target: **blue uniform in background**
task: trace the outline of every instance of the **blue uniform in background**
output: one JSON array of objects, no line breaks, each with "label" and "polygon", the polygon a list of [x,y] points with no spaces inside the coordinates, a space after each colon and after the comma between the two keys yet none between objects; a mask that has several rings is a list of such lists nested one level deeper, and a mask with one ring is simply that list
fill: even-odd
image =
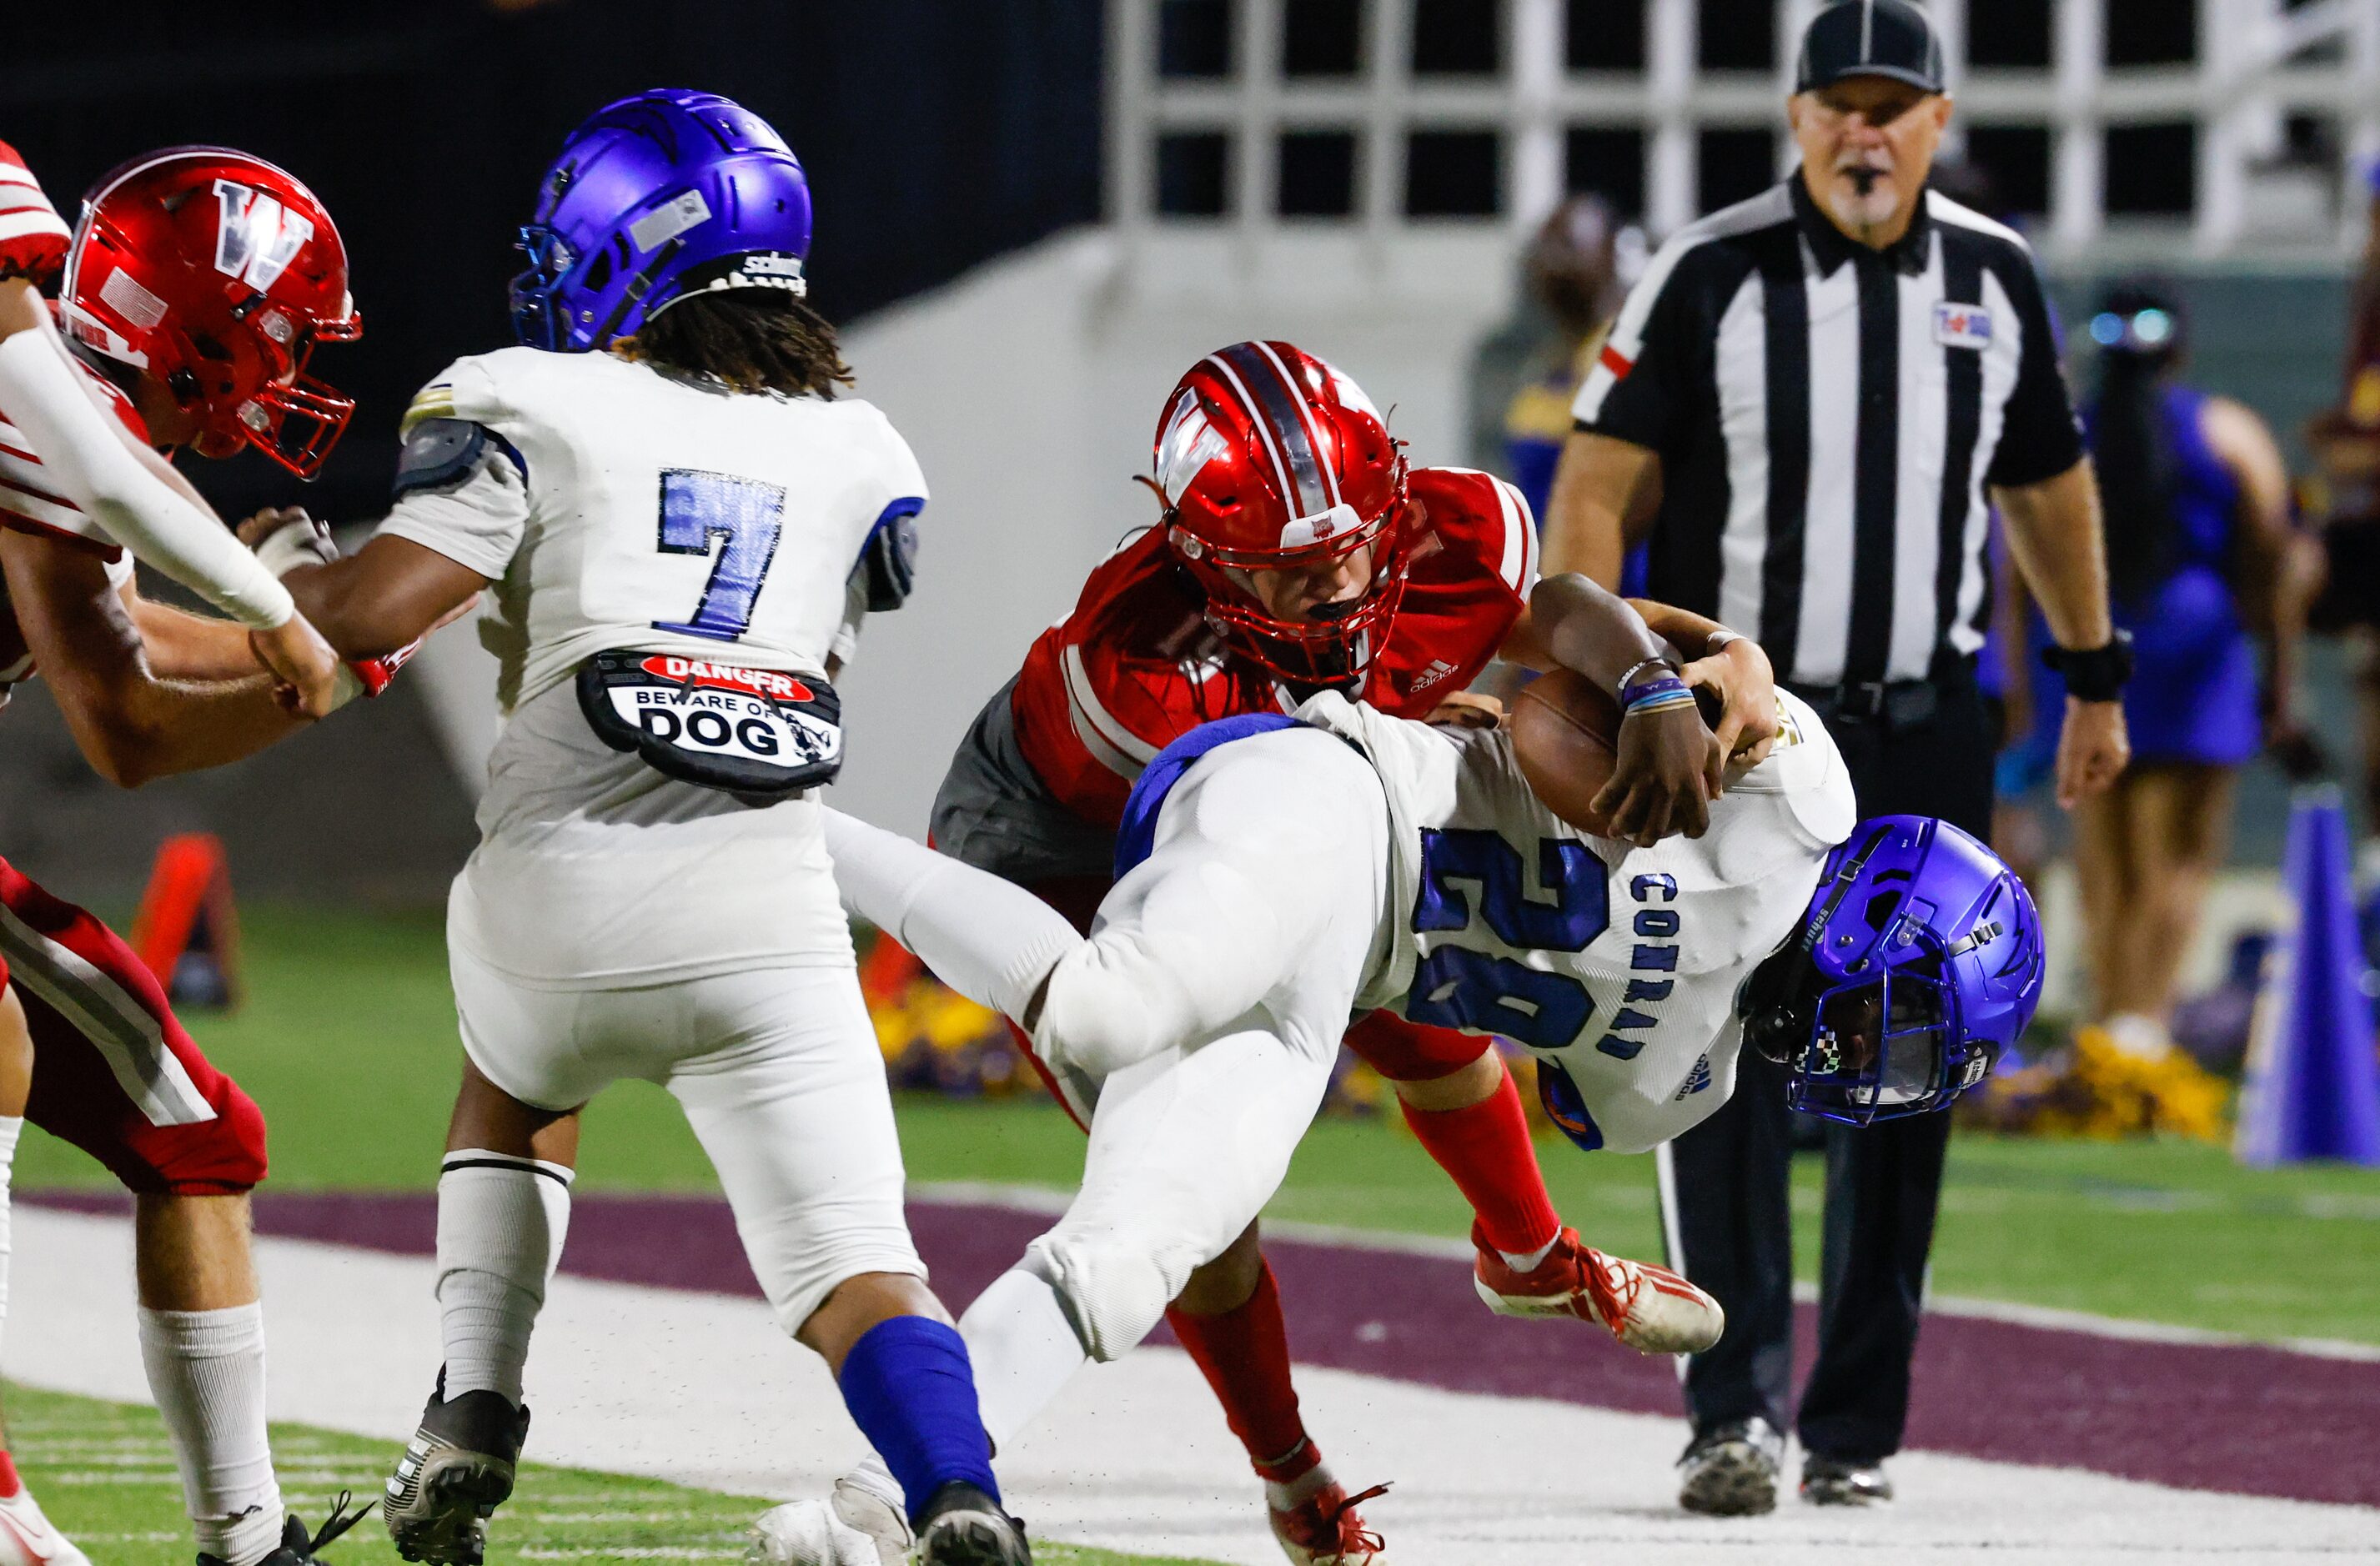
[{"label": "blue uniform in background", "polygon": [[[2201,425],[2205,395],[2179,386],[2166,389],[2163,411],[2177,475],[2169,570],[2160,584],[2114,607],[2116,623],[2134,637],[2136,670],[2124,694],[2126,719],[2136,760],[2239,766],[2252,759],[2262,745],[2256,653],[2230,577],[2240,495],[2238,480],[2207,444]],[[2037,613],[2032,622],[2033,677],[2035,683],[2036,745],[2053,752],[2065,705],[2062,680],[2037,661],[2050,637]],[[2095,439],[2095,419],[2085,412],[2086,436]]]},{"label": "blue uniform in background", "polygon": [[[1542,532],[1560,453],[1573,427],[1572,405],[1578,387],[1603,345],[1603,333],[1591,334],[1566,361],[1558,361],[1530,381],[1508,406],[1505,419],[1505,466],[1507,478],[1524,493]],[[1649,546],[1641,542],[1625,552],[1621,589],[1623,597],[1646,597]]]}]

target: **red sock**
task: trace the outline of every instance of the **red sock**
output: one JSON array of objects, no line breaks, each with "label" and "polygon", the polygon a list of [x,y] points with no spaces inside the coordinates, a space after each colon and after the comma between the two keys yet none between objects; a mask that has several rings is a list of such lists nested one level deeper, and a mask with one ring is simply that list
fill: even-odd
[{"label": "red sock", "polygon": [[1498,1091],[1477,1104],[1450,1111],[1419,1111],[1399,1099],[1403,1116],[1420,1142],[1472,1204],[1487,1242],[1500,1252],[1527,1256],[1556,1240],[1561,1227],[1538,1166],[1518,1089],[1508,1071]]},{"label": "red sock", "polygon": [[21,1482],[10,1454],[4,1450],[0,1450],[0,1499],[12,1499],[21,1491]]},{"label": "red sock", "polygon": [[1232,1431],[1242,1442],[1261,1477],[1285,1483],[1320,1461],[1305,1431],[1292,1378],[1283,1317],[1275,1276],[1266,1262],[1254,1294],[1240,1307],[1219,1315],[1200,1317],[1172,1306],[1166,1314],[1170,1326],[1201,1371],[1223,1408]]}]

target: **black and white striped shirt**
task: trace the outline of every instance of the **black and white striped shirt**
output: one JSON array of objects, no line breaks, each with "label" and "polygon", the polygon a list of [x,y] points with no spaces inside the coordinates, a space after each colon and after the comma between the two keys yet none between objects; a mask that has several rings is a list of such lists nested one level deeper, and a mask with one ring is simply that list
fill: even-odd
[{"label": "black and white striped shirt", "polygon": [[1798,173],[1775,188],[1685,228],[1665,247],[1630,297],[1573,407],[1578,427],[1648,447],[1661,457],[1664,500],[1651,537],[1651,595],[1757,637],[1785,679],[1810,686],[1925,678],[1981,648],[1988,598],[1986,486],[2024,486],[2064,473],[2083,455],[2046,304],[2025,242],[2013,231],[1930,191],[1903,239],[1880,252],[1851,241],[1812,205]]}]

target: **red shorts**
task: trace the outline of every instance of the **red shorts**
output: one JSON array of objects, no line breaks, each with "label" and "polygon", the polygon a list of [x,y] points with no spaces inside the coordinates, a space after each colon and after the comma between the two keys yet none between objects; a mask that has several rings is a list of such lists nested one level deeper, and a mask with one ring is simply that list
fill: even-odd
[{"label": "red shorts", "polygon": [[135,1193],[203,1196],[244,1194],[266,1173],[264,1122],[261,1111],[233,1081],[212,1067],[176,1019],[157,981],[126,944],[87,911],[56,899],[0,860],[0,972],[24,1006],[36,1057],[27,1120],[96,1158]]},{"label": "red shorts", "polygon": [[[1492,1047],[1492,1039],[1457,1030],[1415,1024],[1392,1012],[1381,1009],[1358,1017],[1345,1034],[1344,1044],[1378,1074],[1390,1082],[1422,1082],[1444,1077],[1475,1062]],[[1028,888],[1086,934],[1108,885],[1103,881],[1082,877],[1038,882]],[[1036,1053],[1026,1032],[1011,1020],[1008,1026],[1020,1050],[1061,1105],[1081,1123],[1068,1098]]]}]

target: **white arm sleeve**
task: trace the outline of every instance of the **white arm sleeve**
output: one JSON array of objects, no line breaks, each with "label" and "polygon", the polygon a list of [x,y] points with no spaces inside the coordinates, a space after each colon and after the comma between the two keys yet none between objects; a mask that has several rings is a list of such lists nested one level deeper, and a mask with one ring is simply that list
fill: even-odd
[{"label": "white arm sleeve", "polygon": [[40,456],[44,473],[113,540],[248,627],[271,630],[288,622],[296,609],[288,592],[225,528],[147,470],[80,384],[77,370],[48,332],[23,331],[0,343],[0,406]]}]

